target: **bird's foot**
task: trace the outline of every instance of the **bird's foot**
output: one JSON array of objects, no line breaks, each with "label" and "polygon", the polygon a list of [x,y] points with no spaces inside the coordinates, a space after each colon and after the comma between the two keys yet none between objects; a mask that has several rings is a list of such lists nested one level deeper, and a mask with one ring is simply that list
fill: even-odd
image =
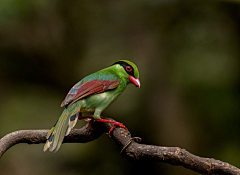
[{"label": "bird's foot", "polygon": [[78,119],[80,120],[84,119],[88,119],[89,120],[90,119],[89,123],[89,127],[92,131],[93,130],[91,126],[92,123],[94,119],[93,116],[79,116]]},{"label": "bird's foot", "polygon": [[117,122],[104,119],[96,119],[96,121],[100,122],[104,122],[114,124],[114,126],[110,129],[108,133],[109,137],[111,137],[111,135],[110,135],[113,130],[118,126],[123,128],[127,130],[128,132],[128,129],[122,124],[124,123],[121,123]]},{"label": "bird's foot", "polygon": [[[123,123],[112,121],[104,119],[95,119],[96,121],[100,122],[104,122],[112,124],[114,124],[114,126],[110,129],[108,133],[109,137],[111,137],[111,135],[110,135],[113,130],[118,126],[123,128],[127,130],[128,132],[128,130],[123,124]],[[93,116],[79,116],[79,120],[86,119],[90,119],[89,123],[89,127],[92,131],[93,130],[91,126],[91,125],[93,121],[94,120]],[[102,116],[100,117],[102,118]]]}]

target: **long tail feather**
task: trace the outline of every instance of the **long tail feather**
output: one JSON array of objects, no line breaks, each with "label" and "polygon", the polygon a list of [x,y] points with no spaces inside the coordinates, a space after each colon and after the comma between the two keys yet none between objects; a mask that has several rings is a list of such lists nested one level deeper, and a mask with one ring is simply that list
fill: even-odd
[{"label": "long tail feather", "polygon": [[80,112],[79,112],[81,108],[81,103],[76,109],[70,116],[68,124],[69,125],[65,125],[63,129],[63,130],[67,132],[62,132],[59,138],[59,140],[57,146],[53,152],[59,151],[58,150],[60,147],[65,136],[69,134],[71,130],[76,124],[78,120],[78,117]]},{"label": "long tail feather", "polygon": [[43,151],[45,152],[50,146],[52,142],[53,138],[53,132],[58,121],[57,121],[51,129],[49,133],[48,133],[46,137],[47,138],[46,145],[45,143]]},{"label": "long tail feather", "polygon": [[72,128],[76,125],[80,111],[81,107],[81,102],[78,107],[72,110],[65,109],[57,122],[54,126],[50,131],[47,136],[47,141],[45,145],[43,150],[44,152],[48,149],[52,152],[57,152],[60,147],[64,138],[64,136],[69,134]]},{"label": "long tail feather", "polygon": [[69,113],[68,111],[63,113],[65,114],[63,115],[62,115],[57,124],[53,132],[53,141],[49,149],[49,151],[52,151],[50,152],[54,151],[54,150],[56,147],[58,143],[61,132],[66,132],[63,130],[64,124],[65,126],[65,121],[67,120]]},{"label": "long tail feather", "polygon": [[74,111],[69,120],[69,125],[65,136],[66,136],[70,133],[71,129],[75,126],[78,120],[79,115],[80,113],[81,105],[79,105],[79,107]]},{"label": "long tail feather", "polygon": [[[45,145],[44,146],[44,147],[43,151],[45,152],[50,146],[52,142],[53,138],[53,136],[51,132],[53,131],[48,132],[50,133],[49,137],[48,137]],[[52,131],[54,129],[53,127]]]}]

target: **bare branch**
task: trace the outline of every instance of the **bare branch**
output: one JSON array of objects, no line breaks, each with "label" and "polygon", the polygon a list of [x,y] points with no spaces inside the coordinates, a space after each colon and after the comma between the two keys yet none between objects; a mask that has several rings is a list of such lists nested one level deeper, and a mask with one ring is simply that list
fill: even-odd
[{"label": "bare branch", "polygon": [[[7,134],[7,135],[0,139],[0,159],[4,153],[11,147],[19,143],[37,144],[46,142],[46,137],[49,131],[50,130],[19,130],[21,131],[17,131]],[[94,130],[94,131],[89,129],[88,125],[87,125],[80,129],[74,129],[70,132],[68,136],[65,137],[63,142],[66,143],[84,143],[92,141],[96,139],[104,133],[103,131],[101,132],[98,130]]]},{"label": "bare branch", "polygon": [[[122,148],[124,148],[122,155],[124,157],[130,161],[136,162],[149,160],[154,161],[164,162],[169,164],[182,166],[189,169],[202,174],[217,174],[236,175],[240,175],[240,169],[233,166],[228,163],[217,160],[210,158],[204,158],[194,155],[183,149],[176,147],[163,147],[159,146],[151,145],[140,144],[134,141],[129,132],[122,128],[117,128],[113,130],[112,135],[113,140]],[[25,143],[34,144],[45,143],[47,134],[49,130],[21,130],[8,134],[0,140],[0,157],[12,146],[19,143]],[[92,127],[95,130],[90,130],[87,125],[80,129],[76,129],[72,130],[68,136],[64,138],[64,143],[84,143],[92,141],[98,138],[105,132],[109,131],[112,125],[107,123],[93,122]]]}]

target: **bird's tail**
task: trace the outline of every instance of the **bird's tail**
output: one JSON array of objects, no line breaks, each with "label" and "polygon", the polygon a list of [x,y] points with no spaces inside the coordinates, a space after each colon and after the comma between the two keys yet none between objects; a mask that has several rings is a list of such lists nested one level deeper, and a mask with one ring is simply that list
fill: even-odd
[{"label": "bird's tail", "polygon": [[43,151],[45,152],[49,147],[49,151],[54,152],[58,151],[63,141],[64,137],[68,135],[73,127],[76,125],[80,111],[81,107],[81,102],[80,105],[73,110],[73,111],[68,108],[65,109],[58,120],[52,128],[48,134],[46,138],[47,138],[47,140],[46,142]]}]

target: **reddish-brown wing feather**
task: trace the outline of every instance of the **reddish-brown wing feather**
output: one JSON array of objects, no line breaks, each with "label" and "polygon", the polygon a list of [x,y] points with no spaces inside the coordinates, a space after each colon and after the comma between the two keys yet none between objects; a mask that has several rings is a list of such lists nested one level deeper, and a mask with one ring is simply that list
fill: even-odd
[{"label": "reddish-brown wing feather", "polygon": [[109,81],[105,80],[101,81],[97,80],[94,80],[90,82],[87,82],[80,87],[77,92],[73,97],[72,94],[70,94],[69,93],[65,99],[62,104],[65,104],[65,101],[69,95],[71,95],[72,96],[72,100],[67,104],[66,103],[67,107],[68,107],[75,102],[88,96],[101,93],[109,90],[114,89],[119,85],[119,81]]}]

